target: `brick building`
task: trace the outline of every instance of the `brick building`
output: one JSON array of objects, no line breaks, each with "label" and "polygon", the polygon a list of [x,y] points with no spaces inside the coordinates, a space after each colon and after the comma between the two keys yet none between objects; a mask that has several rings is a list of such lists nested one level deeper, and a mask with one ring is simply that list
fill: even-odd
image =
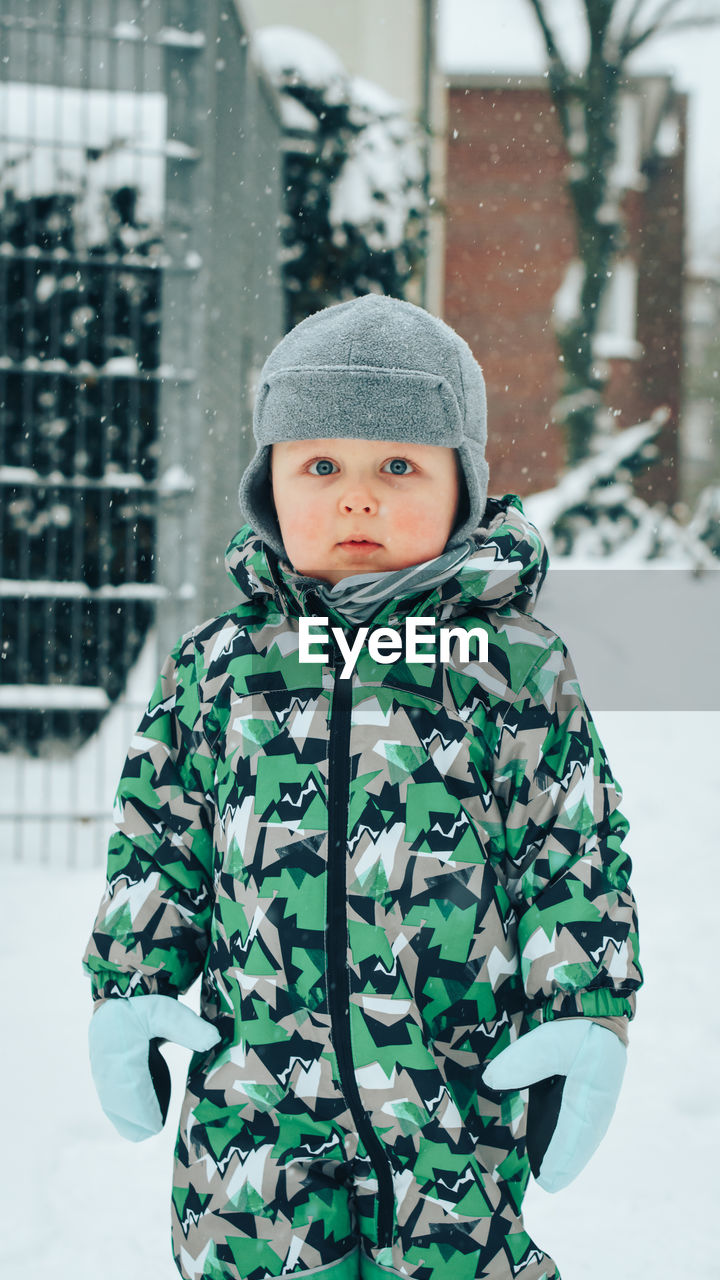
[{"label": "brick building", "polygon": [[[551,413],[562,388],[552,320],[553,307],[562,303],[562,287],[571,288],[576,235],[564,177],[569,158],[544,76],[453,75],[449,77],[444,318],[465,337],[485,370],[489,399],[491,491],[529,493],[551,486],[564,464],[564,441]],[[661,458],[637,483],[644,497],[672,502],[678,496],[678,424],[682,390],[683,332],[684,180],[686,97],[675,92],[668,76],[634,78],[622,94],[615,182],[621,191],[628,236],[604,303],[596,349],[598,358],[609,361],[608,401],[621,428],[644,420],[661,404],[671,413],[658,441]]]}]

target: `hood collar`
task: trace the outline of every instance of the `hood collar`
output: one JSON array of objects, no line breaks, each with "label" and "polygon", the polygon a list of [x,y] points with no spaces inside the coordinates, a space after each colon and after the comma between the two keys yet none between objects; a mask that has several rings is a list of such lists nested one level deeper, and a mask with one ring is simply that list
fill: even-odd
[{"label": "hood collar", "polygon": [[[548,567],[548,555],[541,535],[525,516],[520,499],[509,493],[500,499],[488,498],[483,520],[471,536],[476,548],[446,581],[426,592],[388,601],[368,621],[375,625],[397,626],[405,616],[429,613],[442,621],[480,608],[493,610],[511,607],[528,613],[532,611]],[[225,560],[227,572],[239,590],[244,602],[262,603],[290,616],[330,616],[344,628],[348,621],[319,599],[315,591],[316,580],[299,574],[285,561],[281,561],[273,550],[246,523],[229,544]]]}]

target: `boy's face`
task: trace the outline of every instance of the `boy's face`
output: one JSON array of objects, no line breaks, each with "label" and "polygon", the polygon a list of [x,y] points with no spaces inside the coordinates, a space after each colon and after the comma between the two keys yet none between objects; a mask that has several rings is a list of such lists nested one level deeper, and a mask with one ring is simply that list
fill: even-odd
[{"label": "boy's face", "polygon": [[335,437],[273,444],[271,451],[271,472],[273,495],[283,541],[292,565],[299,572],[334,584],[352,574],[402,568],[434,558],[443,551],[456,518],[460,491],[459,464],[455,451],[450,447]]}]

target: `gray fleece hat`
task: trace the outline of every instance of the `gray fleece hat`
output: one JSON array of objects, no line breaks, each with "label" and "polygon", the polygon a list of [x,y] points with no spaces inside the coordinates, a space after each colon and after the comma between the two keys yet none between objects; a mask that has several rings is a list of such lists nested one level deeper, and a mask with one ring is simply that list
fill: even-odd
[{"label": "gray fleece hat", "polygon": [[287,558],[272,500],[270,445],[283,441],[338,437],[413,442],[456,449],[467,488],[446,549],[455,549],[479,525],[485,509],[488,481],[485,379],[468,345],[452,328],[416,305],[384,295],[370,294],[315,312],[290,331],[268,356],[259,378],[253,421],[257,452],[242,476],[239,497],[244,520],[283,560]]}]

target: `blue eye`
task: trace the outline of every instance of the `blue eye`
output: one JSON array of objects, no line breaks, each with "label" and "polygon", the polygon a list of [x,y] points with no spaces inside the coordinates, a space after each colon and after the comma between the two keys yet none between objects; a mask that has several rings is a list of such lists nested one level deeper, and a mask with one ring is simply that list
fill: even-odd
[{"label": "blue eye", "polygon": [[[327,475],[332,474],[332,469],[334,465],[329,459],[325,458],[317,459],[312,462],[309,469],[311,474],[322,475]],[[318,471],[312,471],[316,465],[319,469]]]},{"label": "blue eye", "polygon": [[392,458],[387,465],[389,465],[392,471],[392,474],[399,475],[409,474],[409,472],[404,469],[398,469],[398,463],[401,468],[411,467],[410,468],[414,469],[407,459],[403,458]]}]

